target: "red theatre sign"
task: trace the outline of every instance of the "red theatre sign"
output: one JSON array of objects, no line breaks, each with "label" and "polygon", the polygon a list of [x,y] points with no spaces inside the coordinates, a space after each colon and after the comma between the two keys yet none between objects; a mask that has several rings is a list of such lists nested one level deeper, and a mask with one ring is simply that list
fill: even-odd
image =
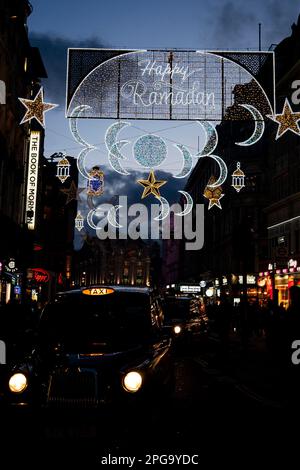
[{"label": "red theatre sign", "polygon": [[32,268],[33,276],[34,280],[39,283],[46,283],[49,281],[50,277],[50,276],[49,272],[41,268]]}]

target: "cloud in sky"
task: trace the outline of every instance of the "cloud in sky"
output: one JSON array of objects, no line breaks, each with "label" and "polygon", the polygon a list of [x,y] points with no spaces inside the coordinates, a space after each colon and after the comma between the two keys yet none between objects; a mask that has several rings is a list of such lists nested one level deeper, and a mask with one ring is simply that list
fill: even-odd
[{"label": "cloud in sky", "polygon": [[[141,196],[143,191],[143,187],[137,183],[137,179],[143,179],[148,178],[149,170],[141,171],[134,171],[130,170],[131,175],[123,176],[118,174],[105,165],[100,165],[104,173],[104,184],[105,190],[103,195],[99,199],[99,203],[108,203],[117,204],[117,196],[123,195],[128,197],[128,205],[141,202],[142,202],[149,207],[151,203],[156,202],[154,196],[149,196],[141,201]],[[155,172],[156,179],[162,180],[166,180],[167,182],[160,190],[161,195],[166,198],[169,202],[171,204],[178,202],[180,194],[178,194],[178,190],[183,189],[187,180],[174,178],[171,173],[157,169]],[[87,179],[81,178],[79,186],[81,187],[85,187]]]},{"label": "cloud in sky", "polygon": [[254,0],[246,2],[242,0],[229,0],[220,2],[220,0],[213,0],[212,3],[213,8],[210,12],[210,23],[211,27],[208,36],[214,47],[227,49],[229,48],[233,49],[258,47],[258,24],[262,23],[262,41],[263,49],[267,49],[272,43],[278,43],[289,34],[292,23],[297,21],[298,14],[300,13],[300,6],[297,2],[276,0]]},{"label": "cloud in sky", "polygon": [[43,34],[34,32],[30,34],[30,41],[32,45],[39,48],[47,71],[48,77],[45,81],[44,84],[47,94],[47,98],[63,106],[65,105],[65,100],[67,65],[67,50],[71,47],[85,48],[92,47],[104,47],[104,42],[97,37],[91,37],[83,41],[76,41],[63,37],[57,36],[50,34]]},{"label": "cloud in sky", "polygon": [[[209,6],[201,7],[200,3],[193,7],[196,16],[199,16],[198,33],[194,36],[199,38],[194,48],[237,49],[258,48],[258,23],[262,23],[262,39],[263,49],[267,49],[272,43],[277,43],[290,34],[292,22],[296,22],[300,9],[298,2],[277,0],[250,0],[246,2],[242,0],[211,0]],[[105,41],[92,31],[87,30],[87,39],[78,40],[63,36],[58,30],[53,33],[43,33],[32,30],[30,37],[32,45],[40,48],[49,77],[44,84],[49,98],[63,106],[65,102],[67,55],[67,48],[72,47],[109,47],[113,38],[109,36]],[[157,35],[160,39],[160,44],[164,44],[164,30],[157,30]],[[143,35],[147,33],[147,29],[139,33],[138,43],[143,44]],[[172,16],[175,20],[175,13],[180,9],[176,1],[172,11]],[[179,47],[178,41],[181,37],[176,36],[175,46]],[[74,10],[74,18],[78,17],[78,12]],[[38,5],[35,10],[38,15],[39,11]],[[195,21],[191,24],[195,30]],[[122,43],[126,42],[126,36]]]},{"label": "cloud in sky", "polygon": [[[104,173],[104,194],[98,198],[93,198],[95,209],[103,204],[120,205],[119,196],[127,196],[127,208],[134,204],[141,203],[147,207],[148,211],[148,220],[144,220],[150,228],[152,222],[150,218],[152,204],[159,204],[158,200],[152,195],[141,200],[141,196],[143,191],[143,187],[137,183],[137,179],[144,179],[148,177],[149,171],[143,172],[135,171],[131,171],[130,176],[120,176],[109,168],[105,166],[100,166]],[[161,195],[166,198],[170,205],[178,203],[181,195],[177,192],[185,186],[186,179],[181,180],[174,178],[172,174],[164,171],[157,170],[155,173],[157,179],[166,180],[167,182],[160,190]],[[86,199],[81,192],[80,196],[81,202],[78,207],[82,214],[86,216],[90,209],[87,204]],[[74,247],[77,251],[82,247],[83,243],[82,234],[75,232]],[[95,231],[86,225],[86,229],[90,236],[95,236]],[[79,184],[80,187],[86,187],[86,180],[81,178]],[[197,202],[204,202],[202,201],[194,201]]]}]

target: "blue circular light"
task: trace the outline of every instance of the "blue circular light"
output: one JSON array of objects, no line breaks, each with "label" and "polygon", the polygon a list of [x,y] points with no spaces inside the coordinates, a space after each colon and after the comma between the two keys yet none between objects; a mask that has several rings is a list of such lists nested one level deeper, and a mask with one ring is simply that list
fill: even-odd
[{"label": "blue circular light", "polygon": [[137,139],[134,145],[134,156],[136,160],[139,164],[145,168],[153,168],[160,165],[166,159],[167,155],[167,147],[163,139],[157,136],[149,134],[150,135],[144,135]]}]

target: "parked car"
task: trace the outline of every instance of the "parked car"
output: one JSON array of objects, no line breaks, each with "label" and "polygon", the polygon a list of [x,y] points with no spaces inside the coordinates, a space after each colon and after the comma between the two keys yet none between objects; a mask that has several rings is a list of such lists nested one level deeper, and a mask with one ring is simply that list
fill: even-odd
[{"label": "parked car", "polygon": [[172,356],[172,339],[165,335],[161,325],[162,313],[156,297],[151,289],[143,288],[112,286],[93,286],[57,294],[55,301],[46,305],[41,315],[38,330],[37,344],[30,357],[14,366],[7,376],[6,393],[6,402],[22,407],[26,405],[47,408],[101,408],[108,406],[133,404],[149,399],[159,398],[173,391],[174,375]]},{"label": "parked car", "polygon": [[163,306],[164,314],[164,324],[171,330],[174,337],[176,338],[177,342],[180,342],[192,339],[199,338],[201,334],[207,333],[208,324],[208,320],[205,314],[201,311],[200,306],[199,299],[187,296],[167,296],[164,300]]}]

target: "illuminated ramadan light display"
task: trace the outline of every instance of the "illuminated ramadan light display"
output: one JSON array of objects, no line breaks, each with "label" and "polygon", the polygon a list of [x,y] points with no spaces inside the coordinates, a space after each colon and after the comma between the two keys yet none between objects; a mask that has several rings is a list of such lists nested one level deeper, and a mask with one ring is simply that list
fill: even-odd
[{"label": "illuminated ramadan light display", "polygon": [[[81,118],[137,119],[221,121],[225,110],[234,104],[234,97],[231,91],[237,86],[253,82],[253,99],[250,104],[263,116],[274,113],[274,76],[273,51],[264,52],[196,51],[198,50],[182,51],[146,50],[68,49],[68,67],[66,109],[66,116],[71,118],[75,108],[82,107]],[[259,81],[259,72],[263,64],[269,85],[265,92]],[[234,119],[249,120],[251,114],[245,114],[245,110],[241,106],[236,109]]]},{"label": "illuminated ramadan light display", "polygon": [[[219,174],[209,180],[204,191],[204,196],[209,199],[209,210],[215,205],[221,209],[220,201],[224,196],[221,185],[228,179],[228,167],[219,148],[218,124],[226,120],[245,122],[251,124],[251,131],[245,140],[239,139],[235,144],[242,147],[254,146],[264,135],[266,119],[271,119],[278,124],[276,140],[289,130],[300,136],[300,113],[293,112],[287,98],[281,114],[276,112],[274,78],[274,52],[196,51],[173,51],[86,49],[69,49],[66,107],[66,117],[70,118],[70,127],[73,137],[84,148],[78,153],[77,164],[79,172],[87,181],[86,186],[90,196],[89,212],[87,221],[90,228],[97,228],[93,217],[98,212],[92,196],[103,194],[103,182],[96,187],[91,187],[91,174],[86,162],[89,153],[97,148],[82,137],[78,129],[78,118],[116,119],[107,129],[104,138],[106,149],[106,160],[112,170],[122,178],[131,176],[128,170],[131,161],[150,171],[148,179],[140,179],[136,182],[144,187],[142,199],[152,194],[161,204],[161,213],[155,220],[162,220],[169,210],[169,202],[160,193],[159,188],[167,182],[155,179],[156,168],[181,154],[182,166],[179,172],[173,172],[170,178],[185,179],[190,175],[200,158],[211,158],[218,166]],[[126,137],[127,130],[131,125],[128,120],[186,120],[196,122],[202,127],[206,138],[202,150],[196,150],[180,142],[167,143],[167,139],[148,132],[131,140]],[[177,211],[174,215],[183,216],[191,212],[194,202],[190,194],[185,191],[179,191],[184,206],[182,211]],[[245,175],[239,165],[232,175],[232,186],[238,193],[244,186]],[[116,216],[120,206],[114,206],[107,222],[117,228]],[[263,65],[265,81],[264,88],[260,82],[260,70]]]}]

